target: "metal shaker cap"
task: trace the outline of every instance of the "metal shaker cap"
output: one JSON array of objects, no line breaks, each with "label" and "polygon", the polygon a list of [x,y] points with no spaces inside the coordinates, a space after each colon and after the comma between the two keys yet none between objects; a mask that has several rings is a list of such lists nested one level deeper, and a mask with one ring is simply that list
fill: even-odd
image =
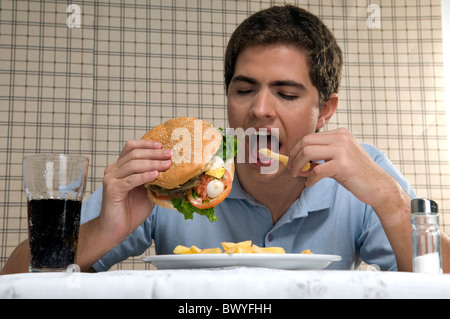
[{"label": "metal shaker cap", "polygon": [[438,212],[438,204],[434,201],[427,199],[414,199],[412,200],[411,201],[411,213],[433,214],[437,214]]}]

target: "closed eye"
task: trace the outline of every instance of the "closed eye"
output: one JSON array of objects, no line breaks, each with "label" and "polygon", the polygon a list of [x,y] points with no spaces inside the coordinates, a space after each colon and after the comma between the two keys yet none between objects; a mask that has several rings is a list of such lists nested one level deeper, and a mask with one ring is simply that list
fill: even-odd
[{"label": "closed eye", "polygon": [[245,95],[250,93],[253,91],[251,90],[237,90],[237,93],[241,95]]},{"label": "closed eye", "polygon": [[283,93],[279,92],[281,93],[278,93],[279,96],[286,100],[292,101],[298,99],[298,96],[296,95],[291,95]]}]

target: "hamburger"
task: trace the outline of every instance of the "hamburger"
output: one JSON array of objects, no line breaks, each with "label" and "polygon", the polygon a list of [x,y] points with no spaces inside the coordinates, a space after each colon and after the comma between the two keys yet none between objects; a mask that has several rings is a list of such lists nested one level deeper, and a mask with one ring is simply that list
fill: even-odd
[{"label": "hamburger", "polygon": [[185,219],[192,219],[194,213],[205,215],[212,223],[218,219],[214,212],[214,208],[228,196],[231,190],[234,173],[234,158],[237,147],[235,138],[224,135],[210,123],[191,117],[182,117],[172,119],[155,127],[146,133],[142,138],[159,142],[163,145],[163,149],[171,149],[173,152],[171,168],[159,173],[155,181],[145,184],[149,198],[157,205],[178,211],[184,215]]}]

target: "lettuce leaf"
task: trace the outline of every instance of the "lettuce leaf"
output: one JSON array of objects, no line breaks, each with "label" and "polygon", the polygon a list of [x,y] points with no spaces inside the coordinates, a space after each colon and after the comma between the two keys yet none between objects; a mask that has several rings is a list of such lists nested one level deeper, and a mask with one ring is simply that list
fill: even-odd
[{"label": "lettuce leaf", "polygon": [[218,128],[222,133],[222,143],[217,154],[217,156],[221,157],[225,162],[227,159],[233,158],[237,156],[238,144],[237,138],[236,137],[231,135],[227,135],[224,133],[222,128]]},{"label": "lettuce leaf", "polygon": [[197,208],[191,204],[188,200],[184,200],[180,198],[174,198],[176,199],[172,199],[172,203],[175,208],[181,213],[184,215],[186,221],[188,219],[193,219],[193,214],[195,213],[206,216],[209,220],[210,222],[214,222],[218,220],[217,214],[216,216],[214,212],[216,207],[212,207],[207,209],[201,209]]}]

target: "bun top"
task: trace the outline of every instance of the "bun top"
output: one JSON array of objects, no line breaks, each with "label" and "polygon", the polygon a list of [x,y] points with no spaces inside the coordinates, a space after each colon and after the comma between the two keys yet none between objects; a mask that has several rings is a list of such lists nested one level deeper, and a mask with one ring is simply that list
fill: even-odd
[{"label": "bun top", "polygon": [[181,117],[172,119],[153,128],[144,135],[142,139],[157,141],[162,143],[164,149],[173,149],[172,166],[167,170],[159,173],[156,180],[146,185],[155,185],[169,189],[177,188],[195,176],[208,169],[208,164],[219,149],[222,141],[222,134],[208,122],[191,117]]}]

